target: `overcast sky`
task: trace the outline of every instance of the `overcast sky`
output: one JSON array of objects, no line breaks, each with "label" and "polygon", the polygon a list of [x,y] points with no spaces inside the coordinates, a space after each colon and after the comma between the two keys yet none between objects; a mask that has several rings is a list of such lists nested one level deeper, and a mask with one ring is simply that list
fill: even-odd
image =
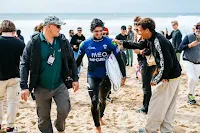
[{"label": "overcast sky", "polygon": [[200,13],[200,0],[1,0],[1,4],[0,13]]}]

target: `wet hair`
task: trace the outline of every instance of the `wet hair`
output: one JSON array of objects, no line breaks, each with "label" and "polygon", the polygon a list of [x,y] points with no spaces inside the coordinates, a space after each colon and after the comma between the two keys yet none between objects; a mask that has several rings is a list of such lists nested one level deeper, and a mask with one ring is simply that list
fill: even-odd
[{"label": "wet hair", "polygon": [[96,18],[94,19],[93,20],[91,23],[90,30],[92,33],[96,27],[100,27],[104,28],[104,22],[101,20]]},{"label": "wet hair", "polygon": [[4,32],[15,32],[16,30],[15,24],[12,22],[8,20],[5,20],[1,23],[0,28],[1,33]]},{"label": "wet hair", "polygon": [[19,37],[21,34],[21,30],[18,29],[16,32],[16,33]]},{"label": "wet hair", "polygon": [[134,25],[137,25],[138,23],[142,18],[140,16],[136,16],[133,21],[134,21]]},{"label": "wet hair", "polygon": [[145,19],[141,19],[138,23],[137,25],[141,26],[144,30],[147,29],[151,30],[149,31],[151,32],[155,30],[155,23],[153,19],[149,18],[143,18]]}]

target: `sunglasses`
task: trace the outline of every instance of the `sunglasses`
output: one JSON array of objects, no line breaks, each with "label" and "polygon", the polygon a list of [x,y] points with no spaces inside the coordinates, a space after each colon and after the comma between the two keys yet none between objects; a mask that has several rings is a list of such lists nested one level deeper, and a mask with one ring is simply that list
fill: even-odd
[{"label": "sunglasses", "polygon": [[103,35],[110,35],[107,33],[103,33]]},{"label": "sunglasses", "polygon": [[61,28],[61,25],[51,24],[53,25],[59,29]]},{"label": "sunglasses", "polygon": [[200,30],[200,25],[197,25],[196,28],[196,30]]},{"label": "sunglasses", "polygon": [[83,30],[80,29],[77,31],[81,32]]},{"label": "sunglasses", "polygon": [[103,30],[95,30],[94,32],[96,33],[101,32],[103,32]]}]

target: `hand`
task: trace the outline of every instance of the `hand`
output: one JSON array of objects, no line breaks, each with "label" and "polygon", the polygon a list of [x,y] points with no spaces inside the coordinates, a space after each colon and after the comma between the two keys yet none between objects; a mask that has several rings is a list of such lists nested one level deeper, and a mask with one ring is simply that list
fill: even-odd
[{"label": "hand", "polygon": [[125,85],[126,77],[123,77],[121,81],[121,86],[124,86]]},{"label": "hand", "polygon": [[116,39],[114,39],[111,41],[119,45],[123,45],[120,43],[122,42]]},{"label": "hand", "polygon": [[135,49],[134,52],[136,54],[140,54],[140,50],[139,49]]},{"label": "hand", "polygon": [[73,45],[74,50],[75,49],[78,49],[77,45]]},{"label": "hand", "polygon": [[156,84],[152,82],[150,82],[151,87],[152,86],[156,86]]},{"label": "hand", "polygon": [[73,82],[72,85],[72,87],[75,93],[79,88],[79,82]]},{"label": "hand", "polygon": [[166,34],[168,34],[168,29],[166,27]]},{"label": "hand", "polygon": [[169,82],[169,80],[167,79],[163,79],[162,82],[165,83]]},{"label": "hand", "polygon": [[29,97],[30,93],[29,89],[26,89],[21,91],[21,96],[22,100],[27,101],[28,97]]},{"label": "hand", "polygon": [[193,42],[189,44],[189,48],[191,48],[197,46],[199,43],[200,45],[200,42],[196,41],[193,41]]}]

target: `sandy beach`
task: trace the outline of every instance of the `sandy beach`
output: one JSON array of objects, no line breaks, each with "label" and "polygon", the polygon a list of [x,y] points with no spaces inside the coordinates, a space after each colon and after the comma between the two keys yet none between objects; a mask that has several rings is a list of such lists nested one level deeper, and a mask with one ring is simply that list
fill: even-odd
[{"label": "sandy beach", "polygon": [[[142,106],[142,98],[143,92],[141,88],[141,82],[135,78],[135,74],[132,67],[127,67],[127,73],[128,77],[127,80],[126,85],[116,92],[113,92],[111,96],[113,100],[112,103],[108,102],[105,112],[104,120],[105,124],[102,128],[103,133],[137,133],[138,129],[144,127],[147,119],[147,115],[135,113],[137,109]],[[80,89],[75,93],[70,89],[70,97],[72,109],[66,121],[66,133],[95,133],[95,129],[90,110],[90,99],[87,90],[86,73],[87,75],[86,66],[82,70],[80,81]],[[187,105],[187,79],[186,75],[182,75],[181,79],[181,84],[178,98],[177,103],[177,109],[174,124],[174,133],[200,133],[200,86],[197,87],[195,91],[197,103],[196,105]],[[20,101],[19,109],[17,115],[16,125],[18,128],[18,133],[39,133],[39,130],[37,128],[37,118],[35,106],[35,102],[30,98],[28,102]],[[53,101],[51,116],[53,122],[56,118],[56,107]],[[4,117],[3,126],[4,130],[6,127],[6,122],[5,124],[6,114]],[[5,107],[4,109],[5,113],[6,113]],[[86,64],[86,62],[83,63]]]}]

